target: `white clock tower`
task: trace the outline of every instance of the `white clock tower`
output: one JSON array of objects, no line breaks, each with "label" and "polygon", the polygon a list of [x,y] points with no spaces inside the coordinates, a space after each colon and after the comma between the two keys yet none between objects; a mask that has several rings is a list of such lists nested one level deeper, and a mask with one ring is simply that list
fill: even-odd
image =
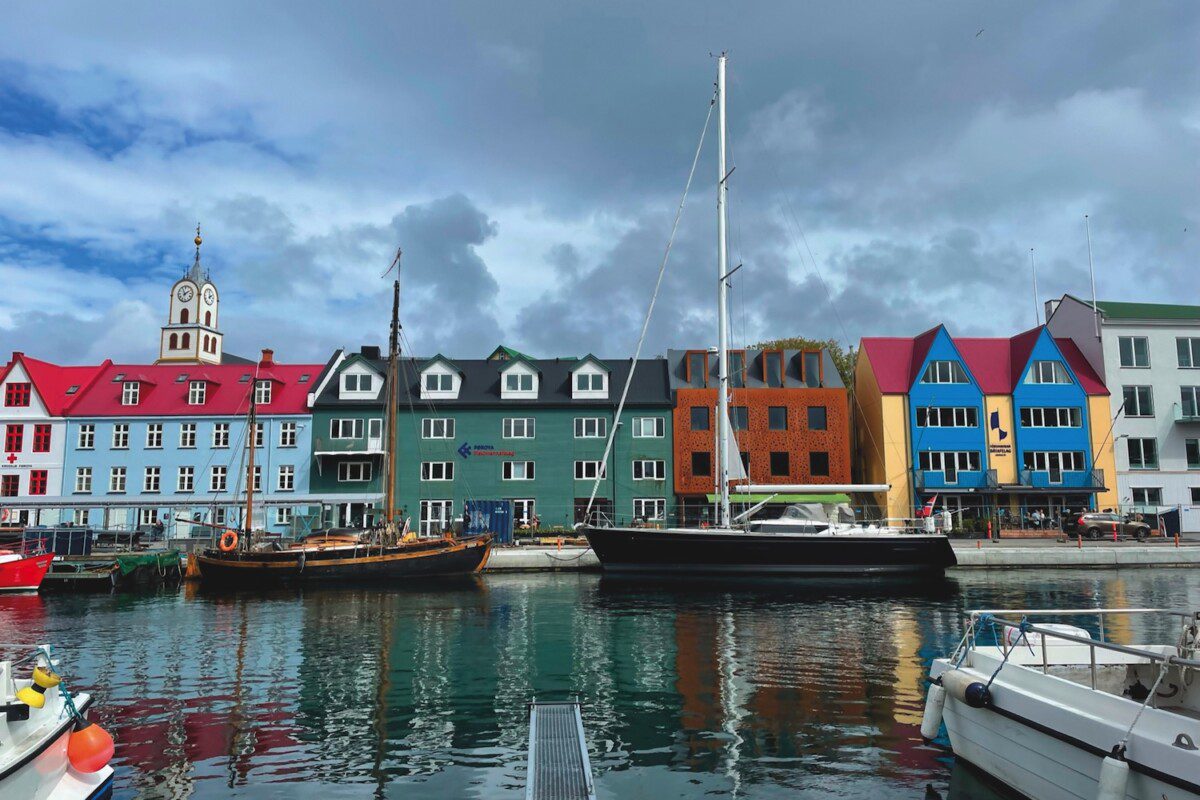
[{"label": "white clock tower", "polygon": [[222,359],[223,336],[218,329],[219,296],[207,270],[201,269],[200,250],[202,242],[199,225],[197,225],[194,263],[186,273],[171,289],[168,324],[162,327],[158,363],[201,363],[220,364]]}]

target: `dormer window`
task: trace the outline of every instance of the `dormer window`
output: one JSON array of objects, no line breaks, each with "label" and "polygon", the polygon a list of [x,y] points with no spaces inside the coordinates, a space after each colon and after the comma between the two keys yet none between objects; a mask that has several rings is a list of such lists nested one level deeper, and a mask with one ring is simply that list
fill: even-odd
[{"label": "dormer window", "polygon": [[424,376],[424,388],[430,392],[450,392],[453,388],[453,376],[448,374],[443,374],[429,373]]},{"label": "dormer window", "polygon": [[1033,362],[1027,376],[1026,382],[1033,384],[1070,384],[1072,381],[1064,366],[1060,361],[1052,360],[1041,360]]},{"label": "dormer window", "polygon": [[821,352],[806,351],[802,355],[802,375],[805,386],[809,388],[821,388],[823,381],[823,370]]},{"label": "dormer window", "polygon": [[369,374],[360,374],[350,373],[342,375],[343,381],[343,391],[350,392],[371,392],[373,388],[373,376]]},{"label": "dormer window", "polygon": [[605,391],[606,385],[605,375],[596,373],[578,373],[576,376],[575,387],[578,392],[601,392]]},{"label": "dormer window", "polygon": [[505,389],[509,392],[532,392],[534,387],[533,375],[529,374],[513,374],[511,373],[505,376]]},{"label": "dormer window", "polygon": [[737,350],[728,352],[728,367],[729,371],[728,376],[731,388],[745,388],[745,351]]},{"label": "dormer window", "polygon": [[272,399],[272,384],[270,380],[255,380],[254,401],[256,405],[266,405],[271,403]]},{"label": "dormer window", "polygon": [[203,405],[206,401],[206,391],[207,385],[205,381],[199,380],[189,382],[188,401],[188,405]]},{"label": "dormer window", "polygon": [[686,371],[687,370],[686,380],[689,386],[698,387],[707,387],[708,363],[708,354],[704,351],[690,351],[687,355]]},{"label": "dormer window", "polygon": [[592,355],[588,355],[577,363],[572,369],[572,398],[577,399],[603,400],[608,398],[609,371],[607,367]]},{"label": "dormer window", "polygon": [[422,368],[420,377],[421,399],[442,399],[453,400],[457,399],[462,383],[462,372],[451,362],[443,356],[438,355],[426,363]]},{"label": "dormer window", "polygon": [[140,397],[140,384],[136,381],[125,381],[122,385],[122,393],[121,404],[127,406],[133,406],[138,405]]},{"label": "dormer window", "polygon": [[782,388],[784,384],[783,377],[784,373],[783,366],[783,351],[764,351],[762,355],[763,367],[763,378],[765,385],[769,388]]},{"label": "dormer window", "polygon": [[924,384],[964,384],[969,382],[966,372],[959,362],[947,360],[930,361],[920,381]]},{"label": "dormer window", "polygon": [[534,365],[523,359],[515,359],[508,362],[501,372],[501,400],[528,399],[532,400],[537,399],[539,387],[539,373]]}]

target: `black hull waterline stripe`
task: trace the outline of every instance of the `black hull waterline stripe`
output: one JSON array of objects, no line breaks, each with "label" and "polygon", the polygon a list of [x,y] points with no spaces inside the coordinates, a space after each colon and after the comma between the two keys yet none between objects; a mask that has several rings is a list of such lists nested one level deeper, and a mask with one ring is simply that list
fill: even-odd
[{"label": "black hull waterline stripe", "polygon": [[[3,781],[38,757],[60,738],[66,730],[74,721],[71,717],[67,718],[51,736],[46,739],[40,747],[25,756],[19,761],[0,773],[0,781]],[[77,710],[84,715],[93,702],[93,697],[89,695],[88,700]]]}]

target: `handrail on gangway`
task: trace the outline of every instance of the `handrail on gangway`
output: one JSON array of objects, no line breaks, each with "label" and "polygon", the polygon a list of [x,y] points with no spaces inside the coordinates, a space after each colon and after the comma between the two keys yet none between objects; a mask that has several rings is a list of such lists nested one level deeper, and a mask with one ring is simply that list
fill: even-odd
[{"label": "handrail on gangway", "polygon": [[595,800],[595,792],[580,708],[578,700],[563,702],[543,702],[535,699],[529,705],[530,724],[526,800]]}]

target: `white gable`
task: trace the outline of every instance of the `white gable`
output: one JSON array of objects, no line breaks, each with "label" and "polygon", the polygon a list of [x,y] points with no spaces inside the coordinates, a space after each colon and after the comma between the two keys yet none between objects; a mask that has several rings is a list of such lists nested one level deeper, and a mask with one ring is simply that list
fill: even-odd
[{"label": "white gable", "polygon": [[572,369],[571,385],[573,399],[607,399],[609,391],[609,375],[607,371],[595,362],[589,359]]},{"label": "white gable", "polygon": [[426,367],[421,373],[421,399],[457,399],[461,388],[462,378],[458,371],[444,361],[438,360]]},{"label": "white gable", "polygon": [[539,388],[539,376],[536,370],[528,364],[522,361],[513,361],[501,371],[501,399],[537,399]]},{"label": "white gable", "polygon": [[37,388],[29,377],[22,364],[18,363],[9,372],[0,388],[0,404],[4,404],[4,399],[7,395],[7,387],[9,383],[31,383],[29,406],[10,406],[0,405],[0,416],[11,418],[48,418],[48,412],[43,403]]},{"label": "white gable", "polygon": [[355,361],[338,373],[338,399],[378,399],[384,384],[383,377],[375,370],[361,361]]}]

